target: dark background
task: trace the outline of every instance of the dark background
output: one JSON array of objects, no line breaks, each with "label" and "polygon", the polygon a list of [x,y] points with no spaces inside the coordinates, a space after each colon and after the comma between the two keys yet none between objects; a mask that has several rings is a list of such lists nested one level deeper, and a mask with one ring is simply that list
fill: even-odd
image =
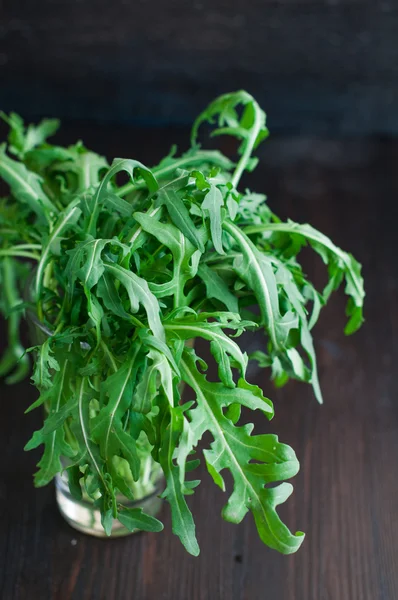
[{"label": "dark background", "polygon": [[[196,522],[201,554],[198,558],[189,557],[172,533],[168,507],[162,510],[165,529],[161,534],[140,534],[121,540],[99,541],[72,530],[57,513],[52,486],[35,491],[31,477],[41,452],[23,453],[23,446],[40,423],[40,412],[22,414],[37,396],[29,381],[10,388],[0,382],[0,600],[398,600],[398,342],[397,200],[398,196],[398,8],[396,0],[260,1],[137,2],[0,0],[0,109],[17,111],[27,117],[61,116],[66,123],[55,141],[68,144],[80,139],[109,158],[127,155],[154,165],[176,141],[182,149],[188,146],[188,123],[216,94],[243,87],[255,95],[268,113],[272,137],[259,150],[260,166],[242,184],[268,194],[271,207],[282,217],[311,223],[362,261],[367,293],[364,328],[355,336],[344,338],[344,294],[335,294],[314,331],[325,404],[318,406],[309,387],[295,382],[276,392],[264,372],[252,371],[249,378],[275,401],[276,415],[270,428],[296,450],[302,471],[292,480],[296,491],[280,511],[290,528],[305,530],[307,538],[298,554],[285,558],[262,545],[249,514],[239,527],[222,521],[220,513],[225,497],[201,467],[202,484],[189,500]],[[308,253],[305,257],[306,271],[320,287],[325,277],[322,263]],[[0,350],[5,347],[4,322],[0,331]],[[0,125],[0,140],[4,139],[6,128]],[[223,148],[232,157],[234,146]],[[264,423],[257,418],[256,426],[260,431]]]},{"label": "dark background", "polygon": [[28,117],[44,115],[115,122],[150,124],[188,123],[214,95],[244,87],[256,97],[268,113],[271,131],[336,135],[345,134],[387,134],[398,131],[398,3],[394,0],[186,0],[36,0],[0,0],[0,106],[5,110],[17,110]]}]

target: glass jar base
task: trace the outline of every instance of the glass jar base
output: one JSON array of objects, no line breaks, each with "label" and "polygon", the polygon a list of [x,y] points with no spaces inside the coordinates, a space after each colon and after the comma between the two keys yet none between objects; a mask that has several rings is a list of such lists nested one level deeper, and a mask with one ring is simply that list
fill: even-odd
[{"label": "glass jar base", "polygon": [[[70,493],[68,484],[61,475],[57,475],[55,480],[56,490],[56,499],[60,513],[70,526],[79,531],[89,535],[101,538],[118,537],[126,536],[141,531],[137,529],[132,532],[125,527],[116,519],[113,522],[111,535],[107,536],[102,526],[100,511],[94,507],[91,501],[83,499],[80,501],[76,500]],[[123,505],[129,508],[141,508],[147,515],[156,516],[159,512],[163,502],[159,495],[162,492],[160,484],[154,492],[138,500],[133,501],[123,498]]]}]

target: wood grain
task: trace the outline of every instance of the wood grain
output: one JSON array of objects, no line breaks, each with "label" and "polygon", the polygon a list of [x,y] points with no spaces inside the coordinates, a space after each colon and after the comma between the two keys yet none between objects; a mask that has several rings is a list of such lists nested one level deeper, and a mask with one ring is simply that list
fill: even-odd
[{"label": "wood grain", "polygon": [[[249,515],[239,527],[222,521],[219,514],[225,498],[202,469],[202,484],[189,501],[196,519],[201,554],[197,559],[188,556],[171,532],[170,517],[166,506],[162,513],[166,530],[160,534],[141,534],[125,539],[107,541],[92,539],[69,528],[56,511],[53,488],[33,490],[31,475],[40,454],[22,452],[32,429],[39,426],[40,413],[22,414],[35,395],[33,387],[27,382],[14,387],[1,386],[2,416],[0,424],[1,455],[0,494],[0,597],[4,600],[155,600],[269,600],[396,600],[398,596],[398,386],[395,368],[398,358],[398,277],[395,216],[398,191],[397,167],[398,146],[397,142],[312,140],[283,138],[265,144],[261,164],[249,183],[254,190],[268,191],[270,205],[282,214],[320,227],[340,245],[351,250],[363,263],[367,285],[366,324],[356,336],[345,338],[342,332],[344,321],[344,297],[339,293],[327,308],[316,330],[321,379],[325,398],[324,406],[318,406],[308,386],[293,383],[276,392],[263,374],[252,370],[252,377],[275,401],[276,415],[269,427],[257,419],[258,430],[269,428],[294,447],[301,462],[301,472],[293,481],[296,491],[281,511],[291,528],[307,531],[307,537],[298,554],[286,558],[262,546]],[[152,130],[145,145],[146,131],[86,128],[84,139],[89,144],[112,155],[131,155],[151,165],[174,140],[185,139],[185,131]],[[305,256],[307,270],[320,284],[323,280],[323,264],[309,254]],[[69,127],[61,140],[71,142],[76,131]]]},{"label": "wood grain", "polygon": [[395,41],[398,24],[398,5],[392,0],[250,0],[246,2],[219,0],[180,0],[141,2],[90,0],[70,2],[66,0],[43,0],[36,2],[25,0],[0,0],[0,70],[1,76],[0,107],[4,110],[16,110],[30,117],[44,114],[66,118],[86,118],[117,122],[188,123],[217,94],[243,87],[255,95],[268,112],[273,132],[315,132],[322,135],[344,133],[398,133],[398,46]]}]

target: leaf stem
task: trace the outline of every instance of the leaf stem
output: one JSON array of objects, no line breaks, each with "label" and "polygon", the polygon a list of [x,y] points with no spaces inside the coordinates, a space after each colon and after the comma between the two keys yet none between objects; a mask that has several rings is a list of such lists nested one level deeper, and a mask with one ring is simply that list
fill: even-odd
[{"label": "leaf stem", "polygon": [[115,373],[116,371],[117,373],[118,368],[114,357],[112,353],[106,343],[101,339],[101,340],[100,344],[112,367]]},{"label": "leaf stem", "polygon": [[18,250],[7,249],[3,249],[1,250],[0,251],[0,256],[5,256],[16,257],[27,258],[39,261],[40,257],[34,253],[22,250],[18,251]]},{"label": "leaf stem", "polygon": [[234,188],[237,189],[238,184],[243,173],[249,161],[257,139],[260,132],[263,124],[261,111],[255,101],[253,101],[254,118],[254,122],[247,140],[246,146],[244,151],[238,163],[232,178],[231,182]]}]

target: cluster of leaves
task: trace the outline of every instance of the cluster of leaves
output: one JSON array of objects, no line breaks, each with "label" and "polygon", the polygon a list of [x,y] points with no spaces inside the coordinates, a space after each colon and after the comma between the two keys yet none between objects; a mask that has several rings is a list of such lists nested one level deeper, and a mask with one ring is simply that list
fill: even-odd
[{"label": "cluster of leaves", "polygon": [[[294,451],[271,434],[252,435],[252,424],[240,424],[242,407],[261,411],[268,420],[273,417],[273,406],[258,387],[247,382],[245,375],[248,359],[235,340],[243,330],[261,328],[264,332],[264,350],[253,355],[280,385],[292,378],[311,383],[319,402],[321,397],[311,331],[325,302],[344,279],[349,299],[347,333],[355,331],[362,322],[363,286],[358,262],[309,225],[282,221],[268,208],[263,195],[237,190],[242,173],[256,167],[255,149],[267,135],[264,113],[250,95],[243,91],[218,97],[194,122],[190,151],[177,157],[175,149],[151,170],[136,160],[116,159],[111,164],[79,143],[66,149],[46,142],[59,123],[47,120],[26,128],[18,115],[3,116],[10,125],[9,145],[0,146],[0,176],[8,185],[11,193],[0,204],[0,239],[1,311],[9,318],[9,348],[0,363],[0,373],[13,382],[25,376],[28,366],[19,337],[19,320],[23,311],[34,312],[42,336],[35,348],[34,382],[41,395],[30,409],[45,405],[46,415],[42,428],[35,432],[26,449],[45,446],[34,484],[44,486],[67,464],[71,493],[80,498],[83,490],[101,510],[103,526],[109,534],[114,518],[129,526],[154,531],[163,527],[157,519],[124,505],[120,496],[133,500],[146,452],[163,473],[167,484],[163,495],[170,505],[174,532],[193,556],[199,554],[194,522],[186,500],[199,482],[186,477],[198,466],[197,445],[207,431],[212,440],[203,453],[206,466],[215,483],[225,491],[224,468],[232,475],[233,487],[223,511],[224,519],[238,524],[251,510],[262,542],[283,553],[295,552],[302,543],[304,533],[292,534],[280,519],[275,508],[293,492],[287,480],[297,473],[299,466]],[[217,151],[202,149],[197,142],[197,130],[204,121],[215,125],[212,135],[232,135],[240,140],[236,164]],[[309,244],[328,266],[329,282],[322,292],[317,291],[304,274],[297,258],[302,246]],[[205,339],[218,366],[218,382],[208,380],[207,365],[191,346],[196,338]],[[181,381],[191,390],[193,400],[184,403],[181,397]],[[118,184],[120,172],[128,175],[128,183]]]}]

